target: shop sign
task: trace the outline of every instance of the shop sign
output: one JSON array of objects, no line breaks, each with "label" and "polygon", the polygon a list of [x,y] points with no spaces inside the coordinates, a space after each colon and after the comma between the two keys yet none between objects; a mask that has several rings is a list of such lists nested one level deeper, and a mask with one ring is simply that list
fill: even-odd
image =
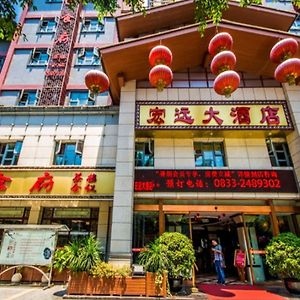
[{"label": "shop sign", "polygon": [[57,19],[57,28],[53,43],[53,46],[50,52],[49,59],[45,73],[44,82],[38,105],[44,106],[55,105],[63,105],[65,100],[66,86],[68,78],[68,74],[70,71],[72,55],[72,51],[76,37],[76,28],[78,21],[81,6],[77,5],[74,9],[70,6],[69,1],[64,0],[62,6],[61,15]]},{"label": "shop sign", "polygon": [[134,188],[135,192],[261,192],[284,193],[297,193],[298,191],[293,171],[291,170],[222,170],[218,169],[210,170],[143,170],[135,170],[135,179]]},{"label": "shop sign", "polygon": [[21,194],[38,194],[61,195],[82,195],[105,194],[113,194],[114,178],[114,172],[104,171],[97,171],[93,172],[73,170],[74,171],[59,171],[55,170],[41,171],[3,171],[0,172],[0,194],[10,195]]},{"label": "shop sign", "polygon": [[206,130],[215,129],[232,129],[247,130],[251,129],[276,130],[280,129],[291,130],[293,128],[286,101],[188,101],[151,101],[139,101],[136,105],[136,129],[141,130],[149,129],[153,130],[172,129],[202,129]]}]

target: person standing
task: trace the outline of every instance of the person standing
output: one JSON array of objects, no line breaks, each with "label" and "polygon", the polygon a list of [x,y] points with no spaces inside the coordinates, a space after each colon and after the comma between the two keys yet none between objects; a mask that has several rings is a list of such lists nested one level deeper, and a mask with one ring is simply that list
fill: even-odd
[{"label": "person standing", "polygon": [[225,284],[225,280],[224,267],[225,266],[224,259],[222,251],[222,247],[220,246],[216,240],[212,240],[212,250],[214,254],[214,263],[218,279],[217,283],[221,284]]}]

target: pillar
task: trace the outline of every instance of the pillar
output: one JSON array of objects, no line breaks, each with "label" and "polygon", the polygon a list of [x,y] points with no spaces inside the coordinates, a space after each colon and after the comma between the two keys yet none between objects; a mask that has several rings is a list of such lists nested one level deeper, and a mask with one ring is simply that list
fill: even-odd
[{"label": "pillar", "polygon": [[134,184],[134,168],[135,164],[134,160],[135,142],[134,130],[135,114],[135,107],[136,85],[135,81],[130,81],[122,88],[121,93],[119,116],[116,168],[115,179],[114,196],[112,214],[112,222],[110,248],[109,261],[116,265],[127,265],[131,264],[132,248],[133,207],[133,202],[134,194],[133,190]]}]

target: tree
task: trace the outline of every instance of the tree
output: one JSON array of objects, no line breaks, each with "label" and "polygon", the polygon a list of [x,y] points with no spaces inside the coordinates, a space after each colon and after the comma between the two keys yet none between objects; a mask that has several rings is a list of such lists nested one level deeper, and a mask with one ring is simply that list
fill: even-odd
[{"label": "tree", "polygon": [[[23,8],[27,5],[34,8],[33,4],[34,0],[0,0],[0,40],[5,40],[9,41],[21,33],[21,24],[19,24],[15,21],[16,15],[16,6],[19,6]],[[199,23],[200,32],[203,33],[206,27],[206,21],[210,19],[217,25],[222,19],[222,12],[228,8],[228,0],[195,0],[195,21]],[[107,15],[111,15],[118,9],[118,0],[68,0],[72,7],[81,3],[85,4],[89,3],[93,3],[95,8],[98,12],[100,17]],[[133,12],[139,12],[144,11],[144,0],[124,0],[125,3],[130,6]],[[262,0],[240,0],[240,4],[242,7],[246,7],[252,4],[261,4]],[[292,0],[292,4],[299,8],[300,8],[300,0]]]}]

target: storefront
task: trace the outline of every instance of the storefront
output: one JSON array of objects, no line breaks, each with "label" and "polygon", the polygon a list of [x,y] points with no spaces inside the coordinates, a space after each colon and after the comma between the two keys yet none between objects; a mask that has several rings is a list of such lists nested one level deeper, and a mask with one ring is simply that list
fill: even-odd
[{"label": "storefront", "polygon": [[0,223],[5,224],[28,224],[67,225],[70,230],[70,233],[60,233],[58,241],[58,246],[62,246],[66,244],[74,238],[83,237],[92,233],[100,240],[104,251],[108,251],[109,226],[111,215],[112,198],[114,182],[114,169],[77,169],[73,168],[69,169],[29,169],[23,168],[21,169],[4,169],[0,172],[1,180],[1,195],[3,206],[0,207]]}]

